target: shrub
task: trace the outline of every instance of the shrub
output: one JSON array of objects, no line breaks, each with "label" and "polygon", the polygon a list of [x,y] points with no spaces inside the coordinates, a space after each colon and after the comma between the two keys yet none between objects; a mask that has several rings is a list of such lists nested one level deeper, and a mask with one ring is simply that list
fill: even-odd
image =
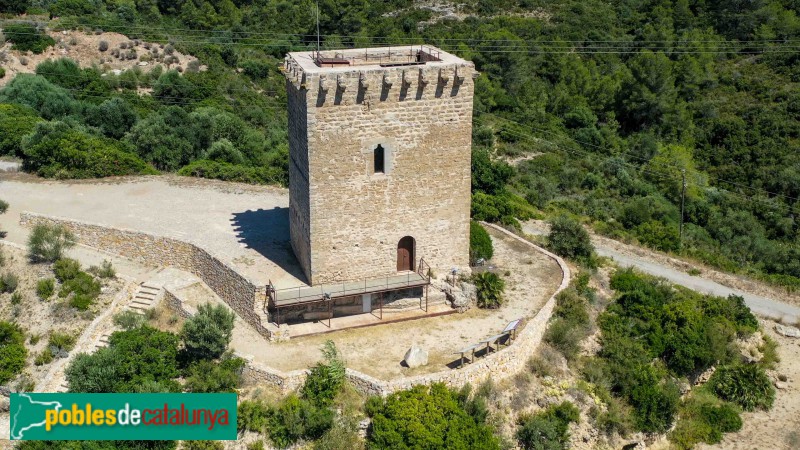
[{"label": "shrub", "polygon": [[61,225],[36,224],[33,228],[28,240],[28,252],[29,258],[35,262],[54,262],[62,258],[64,251],[74,246],[76,241],[74,236],[71,232]]},{"label": "shrub", "polygon": [[7,210],[8,209],[9,205],[6,201],[2,200],[0,200],[0,214],[4,214]]},{"label": "shrub", "polygon": [[545,331],[544,340],[554,348],[561,352],[569,361],[574,361],[578,356],[580,349],[580,343],[586,333],[583,330],[566,320],[561,318],[557,318],[550,323]]},{"label": "shrub", "polygon": [[142,315],[130,310],[126,310],[117,314],[113,316],[113,323],[124,330],[128,330],[139,327],[145,324],[146,318]]},{"label": "shrub", "polygon": [[22,294],[19,292],[14,292],[11,297],[10,302],[13,305],[19,305],[22,301]]},{"label": "shrub", "polygon": [[101,393],[118,392],[117,387],[119,382],[120,370],[117,354],[113,349],[107,347],[98,349],[94,354],[81,353],[76,355],[65,370],[65,374],[70,392]]},{"label": "shrub", "polygon": [[5,68],[0,67],[0,78],[4,78],[6,74],[6,72]]},{"label": "shrub", "polygon": [[586,262],[590,260],[594,252],[594,248],[592,244],[588,233],[580,223],[566,216],[560,216],[550,222],[551,230],[548,236],[548,245],[558,255]]},{"label": "shrub", "polygon": [[88,271],[98,277],[106,279],[115,277],[116,273],[113,267],[111,262],[107,260],[103,260],[100,266],[91,266]]},{"label": "shrub", "polygon": [[747,411],[758,409],[767,410],[771,408],[775,398],[775,390],[763,368],[754,364],[739,364],[731,366],[722,366],[717,369],[709,381],[710,388],[716,395],[723,399],[737,404]]},{"label": "shrub", "polygon": [[52,296],[55,291],[55,280],[52,278],[48,278],[46,279],[42,279],[37,282],[36,291],[39,298],[43,300],[47,300]]},{"label": "shrub", "polygon": [[49,336],[48,343],[48,348],[55,358],[63,358],[67,356],[69,352],[73,349],[77,340],[76,336],[70,334],[55,332]]},{"label": "shrub", "polygon": [[237,428],[240,432],[245,431],[250,431],[260,433],[264,433],[268,418],[271,413],[270,408],[265,404],[256,400],[244,400],[238,405],[237,414]]},{"label": "shrub", "polygon": [[242,62],[240,66],[242,68],[242,72],[247,76],[255,80],[263,79],[268,77],[271,66],[267,61],[259,59],[249,59]]},{"label": "shrub", "polygon": [[474,221],[470,221],[470,260],[473,265],[479,259],[489,260],[493,255],[493,245],[490,237],[487,231],[478,223]]},{"label": "shrub", "polygon": [[36,54],[39,54],[49,47],[55,44],[55,40],[45,33],[35,25],[31,23],[8,23],[3,28],[3,33],[6,39],[14,44],[12,48],[23,52],[30,51]]},{"label": "shrub", "polygon": [[19,277],[12,273],[6,273],[0,276],[0,293],[13,293],[17,289],[19,282]]},{"label": "shrub", "polygon": [[680,419],[673,431],[669,433],[668,438],[677,448],[689,450],[699,443],[715,444],[720,442],[724,433],[739,431],[743,425],[742,420],[738,412],[730,403],[722,402],[711,395],[701,392],[694,392],[687,399],[681,409]]},{"label": "shrub", "polygon": [[568,428],[570,423],[579,421],[579,410],[571,403],[566,401],[556,405],[552,405],[540,413],[522,418],[520,422],[520,427],[516,433],[516,437],[522,448],[527,449],[545,450],[566,448],[569,438]]},{"label": "shrub", "polygon": [[397,392],[389,396],[384,400],[374,400],[369,410],[372,414],[372,431],[368,436],[369,448],[380,449],[411,448],[443,449],[450,448],[499,449],[500,445],[491,428],[484,423],[479,423],[465,410],[460,402],[458,393],[439,383],[430,386],[418,385],[409,390]]},{"label": "shrub", "polygon": [[324,344],[321,350],[323,354],[323,361],[318,363],[310,369],[309,373],[301,390],[302,396],[314,404],[321,406],[329,406],[333,401],[334,397],[338,394],[345,382],[345,365],[333,341],[328,340]]},{"label": "shrub", "polygon": [[184,323],[181,335],[187,353],[194,359],[212,359],[221,356],[226,350],[231,338],[235,318],[235,314],[222,305],[213,305],[207,303],[199,306],[196,314]]},{"label": "shrub", "polygon": [[24,368],[27,355],[27,351],[24,344],[25,338],[23,333],[18,326],[10,322],[0,321],[0,384],[5,384],[15,377]]},{"label": "shrub", "polygon": [[182,168],[178,171],[178,175],[245,183],[250,184],[271,184],[284,186],[288,184],[288,177],[287,172],[280,167],[261,166],[253,167],[208,160],[197,160]]},{"label": "shrub", "polygon": [[473,281],[476,287],[477,299],[477,305],[481,308],[499,308],[504,301],[503,295],[505,288],[505,282],[501,277],[494,273],[490,272],[483,272],[473,276]]},{"label": "shrub", "polygon": [[588,305],[585,299],[581,297],[575,289],[569,288],[559,293],[556,297],[556,306],[554,312],[554,316],[558,317],[575,326],[588,326],[590,321],[588,309]]},{"label": "shrub", "polygon": [[103,40],[101,40],[98,45],[98,48],[100,52],[104,52],[108,50],[109,46],[108,42]]},{"label": "shrub", "polygon": [[54,357],[52,352],[48,349],[44,349],[43,351],[36,356],[33,363],[37,366],[48,364],[53,361]]},{"label": "shrub", "polygon": [[68,280],[75,279],[81,271],[80,263],[76,260],[68,258],[62,258],[55,262],[53,270],[56,277],[62,283]]},{"label": "shrub", "polygon": [[194,363],[189,367],[185,386],[188,391],[193,392],[205,393],[222,392],[234,392],[239,385],[241,380],[241,374],[246,362],[243,359],[229,355],[224,355],[219,363],[207,360],[201,360]]},{"label": "shrub", "polygon": [[79,272],[75,277],[64,282],[59,293],[59,297],[65,298],[72,294],[74,294],[70,300],[70,306],[74,307],[80,310],[87,310],[99,295],[101,291],[100,283],[89,274],[85,272]]},{"label": "shrub", "polygon": [[596,427],[608,436],[611,436],[616,433],[623,437],[628,435],[633,430],[634,425],[632,416],[633,412],[631,407],[618,398],[610,397],[606,406],[606,410],[598,413],[596,419]]},{"label": "shrub", "polygon": [[309,401],[298,398],[295,394],[290,394],[272,412],[268,419],[267,429],[271,440],[278,448],[286,448],[301,439],[313,440],[318,439],[333,425],[334,413],[330,409],[316,406]]}]

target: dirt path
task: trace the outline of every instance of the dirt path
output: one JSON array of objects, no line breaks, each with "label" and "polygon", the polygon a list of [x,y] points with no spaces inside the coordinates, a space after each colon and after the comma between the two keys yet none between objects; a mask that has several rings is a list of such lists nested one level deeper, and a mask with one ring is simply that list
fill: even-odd
[{"label": "dirt path", "polygon": [[[622,243],[592,234],[592,240],[598,255],[611,258],[621,266],[632,266],[646,273],[665,278],[671,282],[696,291],[719,296],[738,295],[742,296],[749,307],[758,315],[787,322],[800,322],[800,302],[795,294],[781,293],[778,289],[736,276],[682,261],[657,252]],[[523,224],[523,232],[534,235],[543,235],[549,232],[549,226],[543,221],[528,221]],[[690,275],[686,271],[695,267],[701,271],[699,276]]]}]

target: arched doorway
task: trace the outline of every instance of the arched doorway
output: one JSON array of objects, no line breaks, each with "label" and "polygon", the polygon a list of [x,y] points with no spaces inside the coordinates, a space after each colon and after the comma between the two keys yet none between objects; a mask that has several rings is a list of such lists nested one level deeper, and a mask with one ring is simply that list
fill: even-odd
[{"label": "arched doorway", "polygon": [[414,271],[414,266],[415,254],[414,256],[415,241],[413,237],[409,236],[405,236],[398,242],[397,251],[397,271]]}]

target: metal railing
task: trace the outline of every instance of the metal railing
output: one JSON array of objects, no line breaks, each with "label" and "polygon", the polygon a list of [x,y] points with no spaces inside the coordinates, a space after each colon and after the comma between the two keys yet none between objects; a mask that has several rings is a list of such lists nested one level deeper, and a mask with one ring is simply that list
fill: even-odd
[{"label": "metal railing", "polygon": [[322,301],[327,297],[333,299],[369,293],[384,292],[406,288],[423,286],[430,283],[430,266],[421,258],[415,271],[408,271],[404,274],[395,274],[372,278],[367,278],[357,281],[324,284],[317,286],[309,286],[305,285],[288,288],[276,289],[271,280],[265,288],[265,303],[264,308],[289,306]]}]

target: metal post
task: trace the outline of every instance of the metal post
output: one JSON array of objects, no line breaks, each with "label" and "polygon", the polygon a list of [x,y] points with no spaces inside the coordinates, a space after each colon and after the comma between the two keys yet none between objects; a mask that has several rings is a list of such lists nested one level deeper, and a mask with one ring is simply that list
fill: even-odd
[{"label": "metal post", "polygon": [[383,292],[381,292],[380,295],[380,320],[384,319],[383,318],[383,312],[382,314],[383,308]]},{"label": "metal post", "polygon": [[681,203],[681,213],[679,233],[679,248],[682,248],[683,233],[684,223],[684,212],[685,196],[686,186],[687,188],[686,179],[686,170],[682,169],[682,180]]},{"label": "metal post", "polygon": [[425,290],[425,311],[427,314],[429,306],[428,301],[428,289],[429,285],[427,284],[426,283]]},{"label": "metal post", "polygon": [[333,309],[332,304],[333,306],[333,301],[332,299],[328,301],[329,318],[328,319],[328,327],[331,328],[331,321],[333,313]]}]

